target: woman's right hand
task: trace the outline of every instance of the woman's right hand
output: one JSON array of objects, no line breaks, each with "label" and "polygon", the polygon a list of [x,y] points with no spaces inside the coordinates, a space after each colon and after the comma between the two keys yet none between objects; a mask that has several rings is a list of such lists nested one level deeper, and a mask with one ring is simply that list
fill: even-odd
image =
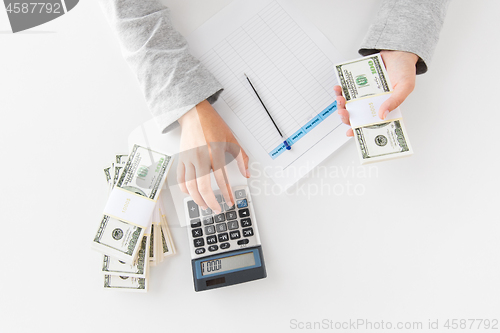
[{"label": "woman's right hand", "polygon": [[250,174],[248,170],[248,156],[241,147],[225,122],[213,108],[209,102],[205,100],[182,116],[179,121],[182,130],[180,148],[180,157],[177,170],[177,178],[181,191],[190,195],[197,204],[203,209],[211,208],[215,214],[219,214],[221,209],[212,189],[209,171],[213,170],[215,179],[226,203],[230,206],[234,205],[234,200],[230,185],[225,170],[225,153],[229,152],[236,160],[239,170],[244,177],[249,178]]}]

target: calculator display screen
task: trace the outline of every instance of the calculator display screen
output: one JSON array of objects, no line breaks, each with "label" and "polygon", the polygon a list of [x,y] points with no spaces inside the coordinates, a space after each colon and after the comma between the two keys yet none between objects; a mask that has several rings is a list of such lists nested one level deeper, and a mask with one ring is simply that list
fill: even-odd
[{"label": "calculator display screen", "polygon": [[240,254],[232,256],[215,259],[201,262],[201,271],[203,276],[232,270],[251,266],[255,266],[255,260],[253,251],[248,253]]}]

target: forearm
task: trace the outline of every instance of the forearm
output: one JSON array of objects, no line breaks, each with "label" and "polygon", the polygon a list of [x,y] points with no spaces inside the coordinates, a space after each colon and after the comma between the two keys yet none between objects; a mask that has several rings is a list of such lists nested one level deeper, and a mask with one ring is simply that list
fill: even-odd
[{"label": "forearm", "polygon": [[416,67],[417,75],[426,72],[436,46],[446,13],[446,11],[449,0],[384,0],[375,20],[371,26],[360,48],[359,53],[363,55],[367,55],[383,50],[396,50],[410,52],[416,54],[419,58]]},{"label": "forearm", "polygon": [[137,77],[149,108],[160,126],[164,133],[180,117],[199,103],[206,99],[212,102],[216,99],[222,88],[220,84],[206,68],[195,58],[190,54],[186,40],[173,28],[168,8],[162,5],[156,0],[99,0],[111,26],[117,33],[124,58]]}]

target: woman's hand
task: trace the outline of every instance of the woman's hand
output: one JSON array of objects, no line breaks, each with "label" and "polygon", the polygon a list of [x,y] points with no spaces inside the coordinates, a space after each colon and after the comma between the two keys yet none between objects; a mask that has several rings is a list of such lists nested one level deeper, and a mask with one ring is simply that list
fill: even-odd
[{"label": "woman's hand", "polygon": [[[385,119],[390,112],[398,107],[409,95],[413,90],[415,86],[416,72],[416,63],[419,57],[411,52],[383,50],[380,53],[385,64],[390,81],[392,85],[393,92],[390,97],[382,104],[378,112],[380,119]],[[344,123],[350,126],[349,114],[345,106],[346,102],[343,96],[341,87],[337,85],[333,88],[336,94],[338,113]],[[353,137],[353,130],[349,129],[346,134]]]},{"label": "woman's hand", "polygon": [[210,172],[213,169],[217,184],[228,206],[233,206],[234,200],[230,185],[225,172],[225,153],[228,152],[236,159],[239,170],[244,177],[249,178],[250,174],[248,170],[248,157],[235,138],[228,126],[206,99],[182,116],[179,121],[182,130],[180,148],[180,159],[178,163],[177,176],[181,191],[190,195],[197,204],[203,209],[211,208],[216,215],[222,211],[211,187]]}]

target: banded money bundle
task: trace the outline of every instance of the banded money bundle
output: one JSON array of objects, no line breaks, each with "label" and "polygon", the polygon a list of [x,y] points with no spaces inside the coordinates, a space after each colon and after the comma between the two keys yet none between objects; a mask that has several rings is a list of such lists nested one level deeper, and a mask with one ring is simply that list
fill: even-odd
[{"label": "banded money bundle", "polygon": [[389,98],[392,90],[389,78],[380,54],[376,54],[351,61],[335,65],[335,71],[346,101],[346,108],[349,112],[350,122],[353,129],[356,145],[362,165],[363,164],[407,156],[413,153],[403,121],[399,107],[389,113],[385,120],[379,119],[378,112],[383,102]]},{"label": "banded money bundle", "polygon": [[145,197],[153,201],[154,205],[146,226],[135,224],[131,221],[124,221],[112,216],[104,214],[93,242],[92,247],[103,254],[102,272],[104,276],[104,288],[109,289],[146,292],[148,288],[149,267],[159,264],[166,257],[175,253],[175,248],[161,202],[160,190],[165,179],[171,164],[171,157],[136,145],[130,155],[115,155],[115,160],[110,167],[104,169],[110,194],[117,188],[130,192],[130,195]]}]

